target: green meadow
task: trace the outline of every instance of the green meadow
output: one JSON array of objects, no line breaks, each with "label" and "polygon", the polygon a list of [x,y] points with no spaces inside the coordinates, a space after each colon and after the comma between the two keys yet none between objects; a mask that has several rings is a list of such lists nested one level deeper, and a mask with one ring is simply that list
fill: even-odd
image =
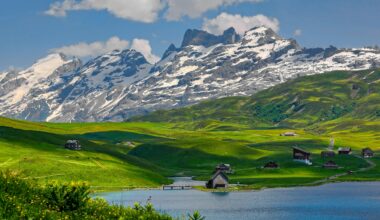
[{"label": "green meadow", "polygon": [[[42,182],[57,180],[62,182],[77,181],[86,181],[94,190],[112,190],[133,188],[156,187],[170,183],[169,176],[193,176],[197,179],[208,180],[217,163],[228,163],[232,165],[234,173],[229,176],[231,183],[239,183],[245,188],[280,187],[321,184],[328,178],[340,174],[345,174],[329,181],[369,181],[380,180],[380,98],[380,70],[355,72],[337,72],[296,79],[249,97],[232,97],[208,101],[189,107],[166,111],[159,111],[145,116],[132,118],[129,122],[111,123],[38,123],[0,118],[0,170],[18,170],[28,179],[32,179]],[[327,149],[331,137],[335,138],[335,150],[339,147],[352,147],[353,155],[337,155],[333,159],[341,168],[334,170],[328,170],[321,167],[327,160],[320,157],[320,152]],[[309,166],[292,160],[292,149],[295,145],[311,152],[313,165]],[[67,139],[79,139],[83,149],[79,151],[73,151],[63,148]],[[375,152],[376,157],[366,160],[360,157],[361,149],[370,146]],[[269,161],[276,161],[281,168],[269,170],[261,167]],[[298,135],[294,137],[285,137],[279,135],[287,131],[295,131]]]}]

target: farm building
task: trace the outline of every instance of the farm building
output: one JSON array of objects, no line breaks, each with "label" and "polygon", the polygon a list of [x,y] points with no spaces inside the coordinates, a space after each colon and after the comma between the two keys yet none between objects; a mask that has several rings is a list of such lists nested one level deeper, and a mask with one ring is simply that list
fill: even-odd
[{"label": "farm building", "polygon": [[321,156],[322,158],[333,157],[335,156],[335,152],[330,150],[326,150],[328,151],[323,151],[321,152]]},{"label": "farm building", "polygon": [[362,149],[362,154],[363,158],[371,158],[375,155],[374,154],[373,150],[367,147],[367,148]]},{"label": "farm building", "polygon": [[228,178],[225,173],[221,171],[217,171],[206,184],[206,187],[209,188],[227,188],[228,186]]},{"label": "farm building", "polygon": [[81,150],[81,145],[80,145],[78,140],[67,140],[66,145],[65,143],[65,147],[66,149],[75,150]]},{"label": "farm building", "polygon": [[351,154],[351,148],[339,148],[338,150],[338,154],[343,155],[347,155]]},{"label": "farm building", "polygon": [[337,169],[338,168],[337,164],[333,161],[329,160],[331,161],[327,161],[327,162],[323,164],[323,168],[330,169]]},{"label": "farm building", "polygon": [[278,168],[279,166],[276,162],[272,161],[270,161],[264,165],[264,168],[273,168],[271,169],[275,168]]},{"label": "farm building", "polygon": [[311,153],[301,149],[297,147],[293,147],[293,159],[296,161],[302,162],[308,165],[310,165],[312,164],[310,160],[310,157]]},{"label": "farm building", "polygon": [[280,136],[296,136],[298,135],[294,132],[287,132],[280,134]]},{"label": "farm building", "polygon": [[232,169],[230,164],[218,164],[215,169],[215,172],[219,171],[227,173],[232,173]]}]

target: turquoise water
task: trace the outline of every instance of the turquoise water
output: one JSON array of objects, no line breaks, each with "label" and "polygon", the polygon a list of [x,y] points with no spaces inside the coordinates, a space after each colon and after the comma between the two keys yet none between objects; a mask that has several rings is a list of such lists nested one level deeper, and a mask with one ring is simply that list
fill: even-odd
[{"label": "turquoise water", "polygon": [[380,219],[380,182],[364,183],[336,183],[313,187],[282,188],[248,192],[211,193],[194,190],[166,191],[159,190],[127,191],[98,194],[103,197],[108,201],[116,204],[131,205],[135,202],[146,203],[149,197],[151,197],[151,201],[156,209],[174,216],[182,216],[197,210],[209,220],[219,219],[234,220],[239,219],[243,220],[250,219],[338,219]]}]

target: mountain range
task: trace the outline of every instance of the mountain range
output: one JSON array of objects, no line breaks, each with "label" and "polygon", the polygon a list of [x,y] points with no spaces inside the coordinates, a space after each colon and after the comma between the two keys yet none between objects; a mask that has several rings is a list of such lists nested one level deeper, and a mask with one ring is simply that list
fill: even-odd
[{"label": "mountain range", "polygon": [[330,71],[343,70],[362,70],[380,67],[380,50],[376,48],[359,48],[341,49],[331,46],[327,48],[303,48],[295,40],[282,38],[271,29],[262,26],[251,29],[242,36],[238,35],[233,28],[227,29],[222,35],[218,36],[196,29],[186,31],[182,43],[179,47],[170,45],[158,63],[150,64],[141,53],[130,49],[113,51],[83,63],[80,59],[67,57],[63,54],[50,54],[24,70],[13,70],[0,73],[0,116],[37,121],[55,121],[60,122],[83,121],[123,121],[135,115],[143,115],[159,109],[171,109],[198,103],[205,100],[231,96],[248,96],[279,84],[301,76],[318,74]]}]

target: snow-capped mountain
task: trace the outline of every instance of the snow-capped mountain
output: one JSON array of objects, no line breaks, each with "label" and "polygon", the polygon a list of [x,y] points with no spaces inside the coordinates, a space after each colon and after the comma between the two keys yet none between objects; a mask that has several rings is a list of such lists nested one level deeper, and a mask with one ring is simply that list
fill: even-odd
[{"label": "snow-capped mountain", "polygon": [[36,62],[33,66],[23,71],[10,71],[0,74],[0,115],[30,120],[49,121],[121,121],[131,116],[159,109],[173,108],[196,103],[206,99],[237,95],[249,95],[292,78],[335,70],[359,70],[380,67],[380,50],[368,48],[350,49],[339,49],[332,47],[325,49],[320,48],[306,49],[298,45],[296,41],[282,38],[273,31],[265,27],[256,27],[246,32],[244,36],[240,36],[231,28],[227,30],[219,37],[200,30],[188,30],[185,34],[181,47],[177,48],[173,45],[168,48],[159,62],[153,65],[148,63],[141,53],[133,50],[115,51],[93,59],[82,65],[80,60],[67,58],[61,54],[53,54]]}]

